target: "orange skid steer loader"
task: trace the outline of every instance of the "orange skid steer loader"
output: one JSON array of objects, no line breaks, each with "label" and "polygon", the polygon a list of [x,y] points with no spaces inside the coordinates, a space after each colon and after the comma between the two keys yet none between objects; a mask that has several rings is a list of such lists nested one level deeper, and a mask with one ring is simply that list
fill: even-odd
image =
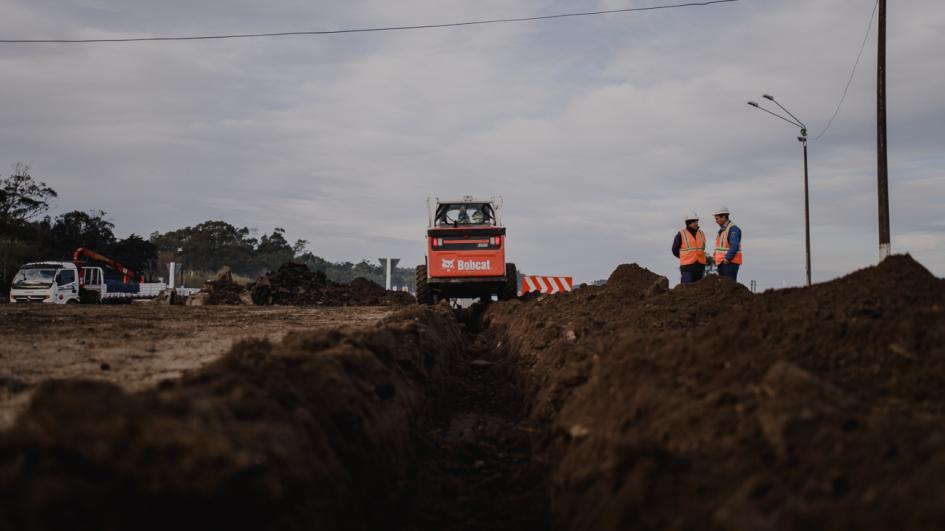
[{"label": "orange skid steer loader", "polygon": [[434,304],[440,300],[454,298],[471,298],[490,299],[494,294],[501,300],[516,298],[518,289],[518,277],[515,265],[506,261],[506,229],[501,224],[499,213],[502,203],[501,198],[475,199],[469,195],[457,200],[428,199],[429,221],[427,232],[427,251],[424,265],[417,266],[417,299],[419,304]]}]

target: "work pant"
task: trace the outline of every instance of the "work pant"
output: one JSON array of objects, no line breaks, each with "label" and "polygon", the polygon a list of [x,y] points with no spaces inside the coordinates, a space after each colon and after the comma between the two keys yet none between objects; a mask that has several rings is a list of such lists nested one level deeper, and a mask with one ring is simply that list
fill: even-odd
[{"label": "work pant", "polygon": [[680,282],[683,284],[693,283],[700,280],[704,277],[704,270],[681,270],[681,278]]},{"label": "work pant", "polygon": [[737,281],[737,276],[740,265],[736,264],[726,264],[722,263],[717,265],[717,271],[720,276],[729,278],[733,280],[733,281]]}]

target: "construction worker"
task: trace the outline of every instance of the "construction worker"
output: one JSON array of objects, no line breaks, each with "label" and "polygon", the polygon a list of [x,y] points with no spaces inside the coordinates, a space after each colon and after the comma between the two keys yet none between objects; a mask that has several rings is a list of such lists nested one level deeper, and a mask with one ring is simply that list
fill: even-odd
[{"label": "construction worker", "polygon": [[480,209],[475,209],[471,215],[471,224],[483,224],[485,220],[485,217],[483,213]]},{"label": "construction worker", "polygon": [[715,211],[715,221],[720,227],[716,240],[714,259],[719,275],[736,281],[739,268],[742,263],[742,248],[741,244],[742,236],[741,230],[730,221],[730,212],[727,207],[723,206]]},{"label": "construction worker", "polygon": [[469,224],[470,220],[467,209],[467,205],[461,205],[459,209],[458,217],[457,219],[457,223],[462,224]]},{"label": "construction worker", "polygon": [[704,277],[707,260],[705,252],[706,239],[704,234],[699,227],[699,217],[697,213],[691,212],[685,216],[684,222],[685,227],[676,234],[672,249],[673,255],[679,258],[680,263],[681,283],[684,284],[696,282]]}]

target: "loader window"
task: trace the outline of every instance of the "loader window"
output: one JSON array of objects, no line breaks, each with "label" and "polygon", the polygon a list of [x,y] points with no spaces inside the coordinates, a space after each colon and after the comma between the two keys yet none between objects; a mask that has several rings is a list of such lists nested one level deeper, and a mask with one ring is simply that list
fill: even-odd
[{"label": "loader window", "polygon": [[495,225],[492,207],[487,203],[463,203],[461,204],[442,204],[438,206],[437,212],[436,225],[441,226],[476,225]]}]

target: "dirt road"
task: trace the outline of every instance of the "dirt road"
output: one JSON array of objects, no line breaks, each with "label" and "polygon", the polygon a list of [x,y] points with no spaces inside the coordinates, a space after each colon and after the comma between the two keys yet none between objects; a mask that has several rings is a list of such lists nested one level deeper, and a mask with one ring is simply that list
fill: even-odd
[{"label": "dirt road", "polygon": [[36,386],[46,380],[73,378],[107,380],[132,391],[147,388],[163,380],[178,378],[184,372],[200,368],[229,350],[236,341],[249,338],[263,338],[278,341],[289,332],[373,323],[391,313],[390,307],[328,307],[310,308],[288,307],[189,307],[134,304],[113,306],[0,305],[0,429],[8,427],[18,412],[24,407]]}]

